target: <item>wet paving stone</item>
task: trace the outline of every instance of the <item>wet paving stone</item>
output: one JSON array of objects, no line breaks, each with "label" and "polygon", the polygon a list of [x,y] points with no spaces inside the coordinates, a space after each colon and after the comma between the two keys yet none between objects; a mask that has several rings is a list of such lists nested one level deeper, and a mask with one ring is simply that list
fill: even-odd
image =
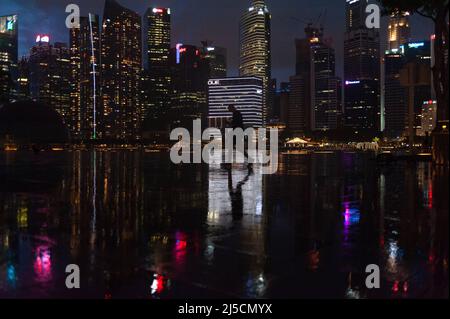
[{"label": "wet paving stone", "polygon": [[[166,154],[135,151],[75,151],[71,152],[44,152],[38,155],[25,152],[0,152],[0,298],[141,298],[145,299],[220,298],[448,298],[448,170],[434,167],[429,163],[395,162],[380,166],[364,153],[335,153],[282,156],[277,174],[263,176],[257,166],[252,172],[236,164],[231,172],[214,165],[173,165]],[[81,290],[68,290],[65,285],[67,264],[78,264],[81,271]],[[367,290],[365,267],[374,263],[381,268],[381,290]]]}]

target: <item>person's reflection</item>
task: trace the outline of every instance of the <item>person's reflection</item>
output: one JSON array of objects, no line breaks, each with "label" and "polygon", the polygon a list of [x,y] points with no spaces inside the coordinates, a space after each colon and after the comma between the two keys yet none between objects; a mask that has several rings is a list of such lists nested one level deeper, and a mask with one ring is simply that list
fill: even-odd
[{"label": "person's reflection", "polygon": [[243,200],[242,187],[246,184],[253,172],[252,170],[248,170],[246,177],[236,185],[236,188],[233,188],[233,183],[232,170],[228,170],[228,185],[231,203],[232,213],[233,220],[241,220],[243,216],[243,207],[244,205]]}]

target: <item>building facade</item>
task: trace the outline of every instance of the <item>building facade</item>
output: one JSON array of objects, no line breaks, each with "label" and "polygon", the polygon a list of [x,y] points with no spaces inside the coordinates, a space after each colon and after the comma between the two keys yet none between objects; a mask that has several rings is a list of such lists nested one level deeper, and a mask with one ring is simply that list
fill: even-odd
[{"label": "building facade", "polygon": [[16,91],[16,86],[18,74],[18,15],[10,15],[6,16],[0,16],[0,103],[2,99],[6,101],[14,98]]},{"label": "building facade", "polygon": [[380,92],[380,47],[379,32],[377,28],[370,29],[365,26],[366,14],[365,10],[370,1],[366,0],[346,0],[346,30],[344,44],[344,116],[345,126],[357,130],[367,130],[375,133],[380,131],[381,127]]},{"label": "building facade", "polygon": [[263,91],[264,87],[263,80],[258,77],[231,77],[229,78],[210,79],[208,82],[208,119],[210,127],[223,128],[228,127],[228,122],[231,118],[232,114],[228,110],[229,105],[234,105],[242,114],[245,127],[263,127]]},{"label": "building facade", "polygon": [[171,32],[171,8],[162,8],[150,7],[145,14],[146,42],[148,62],[144,89],[146,90],[145,94],[146,98],[142,102],[142,121],[149,117],[156,118],[161,117],[162,113],[166,113],[170,107],[171,77],[170,66]]},{"label": "building facade", "polygon": [[390,51],[394,49],[399,49],[401,45],[410,42],[411,32],[409,21],[409,15],[408,11],[403,13],[395,13],[391,14],[389,18],[388,29],[388,33],[387,50]]},{"label": "building facade", "polygon": [[320,37],[314,38],[310,38],[312,62],[313,69],[311,74],[313,78],[312,85],[313,85],[311,95],[312,99],[311,104],[312,108],[311,113],[313,117],[311,121],[313,131],[318,130],[330,130],[338,128],[338,119],[340,118],[342,110],[341,103],[341,82],[340,78],[336,77],[335,70],[335,50],[331,46],[330,42],[322,38],[322,33]]},{"label": "building facade", "polygon": [[30,95],[32,99],[51,107],[61,115],[65,124],[71,128],[71,109],[70,111],[71,77],[70,48],[66,44],[57,42],[51,45],[49,35],[37,35],[36,40],[36,44],[30,49],[29,63]]},{"label": "building facade", "polygon": [[384,124],[384,136],[393,139],[399,138],[403,135],[405,128],[405,122],[408,110],[407,103],[407,89],[400,84],[400,71],[405,65],[405,57],[399,49],[393,49],[393,51],[387,51],[384,57]]},{"label": "building facade", "polygon": [[287,113],[286,120],[287,130],[293,135],[303,135],[308,130],[307,128],[310,123],[309,119],[311,118],[310,109],[310,93],[311,91],[310,86],[311,80],[302,74],[300,75],[290,76],[290,87]]},{"label": "building facade", "polygon": [[436,100],[432,100],[428,101],[424,101],[422,106],[421,117],[421,127],[419,131],[418,129],[417,135],[422,136],[430,136],[435,129],[437,124],[437,104]]},{"label": "building facade", "polygon": [[260,77],[263,81],[264,102],[263,115],[263,123],[265,123],[268,113],[269,105],[268,92],[269,82],[271,78],[271,15],[266,5],[264,0],[253,0],[251,6],[242,16],[240,22],[240,63],[239,72],[240,76],[253,76]]},{"label": "building facade", "polygon": [[140,98],[140,84],[142,73],[142,49],[141,18],[139,14],[120,5],[115,0],[106,0],[104,11],[101,36],[101,66],[102,106],[102,118],[100,128],[104,139],[113,140],[135,140],[140,138],[141,115]]},{"label": "building facade", "polygon": [[[429,41],[415,42],[404,43],[399,47],[386,52],[384,59],[385,74],[384,89],[385,126],[384,135],[389,138],[401,138],[406,135],[409,121],[408,122],[409,111],[408,113],[409,98],[408,89],[401,84],[401,73],[408,63],[425,66],[425,68],[430,68],[430,72],[429,76],[431,79],[431,46]],[[414,112],[413,116],[414,130],[416,133],[421,130],[422,118],[423,102],[428,101],[433,99],[433,95],[432,84],[425,84],[416,85],[414,89]]]},{"label": "building facade", "polygon": [[[202,45],[200,49],[201,63],[200,67],[201,67],[203,74],[203,78],[209,79],[214,78],[223,78],[227,76],[227,52],[226,48],[215,46],[210,44],[206,41],[202,41]],[[207,87],[207,83],[204,83],[205,88]]]},{"label": "building facade", "polygon": [[308,24],[305,29],[305,38],[296,40],[296,75],[291,78],[291,86],[288,129],[292,134],[299,134],[319,130],[329,130],[338,128],[338,120],[342,112],[341,99],[341,81],[335,74],[335,50],[332,48],[330,40],[324,38],[323,33],[323,28],[312,27],[312,24]]},{"label": "building facade", "polygon": [[23,57],[19,60],[18,64],[18,68],[17,91],[17,100],[26,100],[30,99],[30,73],[29,60],[27,57]]},{"label": "building facade", "polygon": [[206,119],[207,106],[206,95],[206,91],[207,75],[202,74],[201,69],[201,58],[200,49],[193,45],[177,44],[175,48],[172,48],[170,58],[172,77],[171,104],[170,118],[172,127],[177,127],[182,126],[188,128],[192,127],[193,120],[200,119]]},{"label": "building facade", "polygon": [[100,76],[100,23],[98,15],[89,14],[89,17],[80,17],[80,28],[74,28],[70,30],[71,73],[72,77],[71,82],[71,109],[73,138],[83,140],[88,140],[102,137],[102,132],[98,130],[98,125],[101,121]]}]

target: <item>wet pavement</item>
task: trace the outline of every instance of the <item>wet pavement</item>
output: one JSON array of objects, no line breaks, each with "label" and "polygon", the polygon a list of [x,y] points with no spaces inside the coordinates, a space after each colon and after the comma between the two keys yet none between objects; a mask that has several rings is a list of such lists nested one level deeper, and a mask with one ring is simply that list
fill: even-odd
[{"label": "wet pavement", "polygon": [[[396,162],[380,166],[366,154],[341,152],[282,156],[277,174],[261,175],[257,166],[252,173],[241,165],[234,165],[232,173],[217,166],[171,164],[167,154],[132,151],[75,151],[34,154],[26,152],[0,152],[0,298],[284,298],[448,298],[448,190],[448,171],[425,163]],[[365,269],[368,264],[380,265],[381,273],[381,289],[365,289]],[[81,290],[68,290],[65,285],[67,264],[78,264],[81,270]]]}]

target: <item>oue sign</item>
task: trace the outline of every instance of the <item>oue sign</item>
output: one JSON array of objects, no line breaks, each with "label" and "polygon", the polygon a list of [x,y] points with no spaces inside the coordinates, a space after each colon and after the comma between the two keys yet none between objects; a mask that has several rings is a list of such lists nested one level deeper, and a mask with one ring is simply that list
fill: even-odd
[{"label": "oue sign", "polygon": [[220,85],[220,81],[218,80],[209,80],[208,83],[208,85]]}]

